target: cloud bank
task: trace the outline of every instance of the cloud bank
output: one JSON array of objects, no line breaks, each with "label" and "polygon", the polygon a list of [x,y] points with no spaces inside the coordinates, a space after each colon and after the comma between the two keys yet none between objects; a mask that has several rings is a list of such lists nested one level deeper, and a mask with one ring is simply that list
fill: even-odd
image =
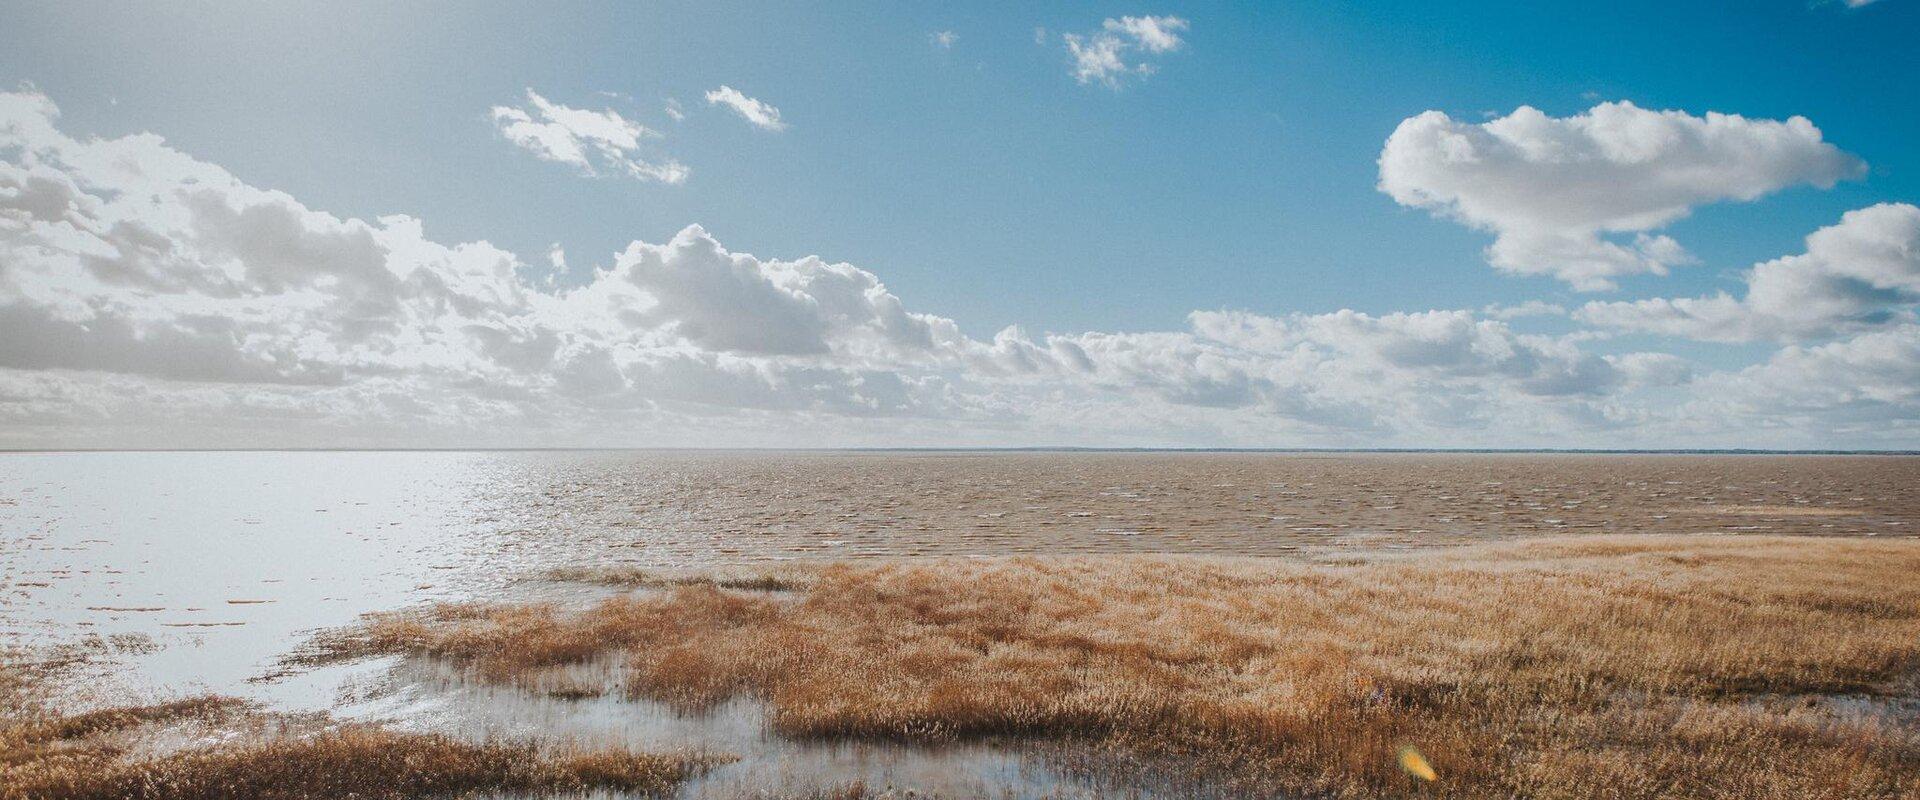
[{"label": "cloud bank", "polygon": [[[444,446],[1004,444],[1315,446],[1912,446],[1920,441],[1920,327],[1911,319],[1913,206],[1864,208],[1808,238],[1807,253],[1773,262],[1874,299],[1823,316],[1827,340],[1790,344],[1750,368],[1716,371],[1667,352],[1592,349],[1594,336],[1525,334],[1508,320],[1565,311],[1542,303],[1492,309],[1272,315],[1232,310],[1195,311],[1174,331],[1030,333],[1014,326],[984,340],[895,294],[873,270],[816,257],[781,259],[736,252],[696,224],[659,243],[636,241],[592,269],[583,283],[558,288],[528,275],[550,271],[485,242],[441,243],[414,217],[340,218],[173,149],[154,134],[83,140],[60,131],[57,107],[38,93],[0,94],[0,446]],[[604,159],[595,142],[623,142],[611,117],[591,124],[541,110],[539,119],[567,128],[550,152]],[[1576,315],[1631,329],[1636,310],[1589,305]],[[1770,314],[1757,268],[1743,314]]]}]

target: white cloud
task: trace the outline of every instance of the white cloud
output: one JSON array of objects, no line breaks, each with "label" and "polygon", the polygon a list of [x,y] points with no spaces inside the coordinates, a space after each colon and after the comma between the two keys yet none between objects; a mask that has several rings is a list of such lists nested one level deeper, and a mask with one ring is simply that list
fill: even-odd
[{"label": "white cloud", "polygon": [[1117,37],[1106,35],[1096,35],[1089,40],[1076,34],[1065,34],[1063,38],[1074,62],[1074,76],[1082,85],[1097,81],[1112,87],[1119,86],[1119,78],[1129,72],[1129,67],[1120,57],[1125,44]]},{"label": "white cloud", "polygon": [[[769,397],[799,385],[819,408],[842,405],[851,413],[897,412],[911,393],[884,402],[873,393],[882,385],[932,387],[933,376],[891,376],[895,364],[955,361],[965,339],[948,319],[910,312],[871,272],[814,258],[779,262],[728,251],[696,225],[661,246],[636,242],[576,289],[553,289],[549,276],[567,270],[567,255],[556,243],[546,251],[547,270],[530,270],[511,254],[481,243],[446,246],[426,239],[420,222],[396,215],[371,223],[314,212],[284,194],[249,187],[218,167],[188,158],[151,135],[85,142],[56,130],[57,108],[39,94],[0,95],[0,370],[99,374],[247,386],[310,385],[334,390],[322,405],[355,405],[348,397],[377,384],[419,399],[482,392],[527,414],[541,398],[618,400],[628,406],[693,397],[723,406],[775,404]],[[668,367],[681,379],[702,366],[722,372],[708,384],[754,390],[735,404],[722,395],[678,392],[637,382]],[[849,393],[838,401],[823,394],[838,385]]]},{"label": "white cloud", "polygon": [[1823,412],[1840,405],[1891,405],[1905,407],[1913,419],[1920,419],[1920,325],[1907,324],[1842,341],[1811,347],[1788,347],[1763,364],[1735,373],[1729,381],[1748,385],[1742,401],[1774,409]]},{"label": "white cloud", "polygon": [[746,95],[726,85],[723,85],[717,89],[707,92],[704,97],[709,105],[723,105],[731,109],[751,124],[764,130],[779,131],[784,130],[789,126],[781,120],[781,113],[777,108],[764,102]]},{"label": "white cloud", "polygon": [[[1172,16],[1125,16],[1118,19],[1104,19],[1101,31],[1090,34],[1064,34],[1062,38],[1073,61],[1073,76],[1082,84],[1098,83],[1117,89],[1129,75],[1151,75],[1157,68],[1151,61],[1133,58],[1136,54],[1163,55],[1180,49],[1184,42],[1179,34],[1190,27],[1188,20]],[[1043,37],[1043,29],[1036,29],[1036,38]]]},{"label": "white cloud", "polygon": [[1538,300],[1528,300],[1517,304],[1508,305],[1500,304],[1490,304],[1482,309],[1482,314],[1490,318],[1505,321],[1528,317],[1551,316],[1566,316],[1569,312],[1561,305]]},{"label": "white cloud", "polygon": [[1496,235],[1486,254],[1492,266],[1513,274],[1554,276],[1583,291],[1613,288],[1616,277],[1642,273],[1660,274],[1691,259],[1677,241],[1654,232],[1688,215],[1695,206],[1728,200],[1747,201],[1795,185],[1832,186],[1836,181],[1863,174],[1863,163],[1822,140],[1821,131],[1802,116],[1776,122],[1717,113],[1695,116],[1676,111],[1651,111],[1624,102],[1599,104],[1583,114],[1556,119],[1528,106],[1482,124],[1459,122],[1435,110],[1404,120],[1389,138],[1379,159],[1379,188],[1403,205],[1422,208]]},{"label": "white cloud", "polygon": [[730,252],[698,225],[687,227],[664,246],[635,242],[617,257],[611,270],[601,275],[601,283],[617,281],[638,291],[632,302],[623,303],[617,315],[628,326],[664,332],[702,350],[763,355],[815,355],[832,353],[863,364],[918,359],[940,346],[958,342],[961,336],[949,320],[911,312],[871,273],[848,264],[830,264],[814,256],[794,261],[767,260]]},{"label": "white cloud", "polygon": [[1839,223],[1818,230],[1806,238],[1806,252],[1758,264],[1747,274],[1747,293],[1740,299],[1724,293],[1694,298],[1659,298],[1628,302],[1589,303],[1577,313],[1582,321],[1606,327],[1659,333],[1712,341],[1801,340],[1824,338],[1913,318],[1913,305],[1920,300],[1920,206],[1885,203],[1845,213]]},{"label": "white cloud", "polygon": [[74,141],[52,127],[57,111],[43,96],[0,94],[0,151],[18,153],[0,162],[0,315],[11,334],[0,338],[0,363],[16,369],[94,370],[180,380],[294,384],[341,384],[357,374],[387,373],[434,366],[471,367],[457,359],[461,328],[524,313],[529,300],[512,255],[480,243],[447,247],[424,239],[418,221],[396,215],[371,223],[314,212],[284,194],[249,187],[216,166],[193,160],[146,134],[111,140]]},{"label": "white cloud", "polygon": [[1789,346],[1753,368],[1705,376],[1694,399],[1678,410],[1682,418],[1704,426],[1720,420],[1740,420],[1753,429],[1748,436],[1800,447],[1830,447],[1833,441],[1878,443],[1879,447],[1911,448],[1920,434],[1920,325],[1905,324],[1813,347]]},{"label": "white cloud", "polygon": [[657,133],[608,109],[597,111],[575,108],[552,103],[529,87],[525,93],[531,110],[510,106],[493,106],[491,116],[497,129],[509,141],[542,159],[570,165],[591,176],[605,171],[666,183],[682,183],[688,175],[688,168],[673,160],[654,162],[636,156],[644,139],[658,137]]},{"label": "white cloud", "polygon": [[1192,313],[1189,331],[1050,335],[1036,342],[1017,331],[1004,331],[986,351],[975,352],[975,370],[1017,382],[1022,375],[1052,387],[1074,386],[1123,397],[1133,406],[1165,406],[1170,414],[1189,416],[1202,409],[1219,424],[1272,420],[1303,436],[1440,439],[1506,424],[1583,429],[1602,427],[1619,395],[1646,387],[1677,385],[1692,376],[1660,353],[1605,357],[1584,353],[1570,339],[1518,334],[1501,322],[1478,319],[1466,310],[1370,315],[1353,311],[1280,317],[1225,311]]},{"label": "white cloud", "polygon": [[949,30],[944,30],[933,33],[929,35],[929,40],[932,45],[940,49],[951,49],[960,37],[957,33]]},{"label": "white cloud", "polygon": [[[1716,371],[1664,352],[1590,353],[1585,330],[1557,337],[1519,333],[1494,316],[1553,312],[1534,303],[1474,311],[1264,315],[1241,311],[1194,312],[1181,330],[1031,334],[1011,327],[986,340],[967,337],[951,319],[914,309],[868,269],[815,257],[781,260],[732,251],[697,225],[658,243],[634,242],[597,267],[553,246],[536,267],[484,242],[441,244],[412,217],[338,218],[174,150],[153,134],[78,140],[59,131],[54,104],[37,94],[0,94],[0,444],[11,446],[1130,444],[1151,445],[1915,445],[1920,325],[1892,325],[1812,348],[1788,348],[1752,368]],[[1880,258],[1900,246],[1873,213],[1844,223],[1850,234],[1810,238],[1809,255],[1847,254],[1846,274],[1886,282],[1905,274]],[[557,287],[544,278],[567,267],[584,281]]]},{"label": "white cloud", "polygon": [[1178,33],[1190,27],[1187,20],[1171,16],[1159,17],[1147,16],[1139,17],[1125,16],[1118,20],[1108,19],[1103,22],[1103,27],[1106,31],[1122,35],[1131,39],[1147,52],[1156,54],[1171,52],[1179,48],[1183,42]]}]

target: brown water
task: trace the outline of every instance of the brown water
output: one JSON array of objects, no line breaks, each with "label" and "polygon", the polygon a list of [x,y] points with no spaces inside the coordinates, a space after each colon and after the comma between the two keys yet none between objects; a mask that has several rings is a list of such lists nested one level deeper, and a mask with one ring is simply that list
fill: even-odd
[{"label": "brown water", "polygon": [[977,742],[933,749],[874,742],[794,742],[769,733],[759,706],[746,699],[694,716],[616,697],[571,702],[472,682],[427,665],[385,661],[252,683],[313,629],[350,623],[359,613],[445,599],[531,597],[584,603],[609,591],[527,579],[555,567],[617,565],[682,568],[794,560],[1071,554],[1197,554],[1322,559],[1531,536],[1640,533],[1920,536],[1920,458],[1797,456],[1139,453],[898,453],[488,452],[484,453],[120,453],[0,455],[0,643],[60,641],[94,633],[150,635],[161,647],[126,658],[117,677],[129,699],[203,691],[254,697],[275,708],[312,709],[483,738],[533,736],[648,749],[688,747],[739,753],[743,760],[687,787],[687,797],[732,797],[860,782],[952,796],[1195,796],[1205,787],[1150,782],[1106,783],[1115,773],[1063,768],[1060,750]]},{"label": "brown water", "polygon": [[1040,554],[1168,553],[1298,557],[1346,550],[1429,546],[1548,534],[1613,533],[1760,533],[1819,535],[1890,535],[1914,533],[1920,518],[1920,457],[1619,455],[1128,453],[673,453],[576,455],[555,459],[527,526],[544,543],[562,541],[593,558],[671,565],[777,559]]}]

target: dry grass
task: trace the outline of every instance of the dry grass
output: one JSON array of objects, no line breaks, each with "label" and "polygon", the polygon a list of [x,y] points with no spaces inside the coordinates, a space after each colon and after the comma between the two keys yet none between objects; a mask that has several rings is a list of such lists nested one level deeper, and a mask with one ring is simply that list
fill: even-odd
[{"label": "dry grass", "polygon": [[549,793],[607,789],[645,793],[663,793],[687,777],[696,766],[681,758],[608,751],[553,755],[528,744],[468,743],[437,735],[396,732],[372,727],[350,727],[307,737],[269,740],[240,746],[189,750],[151,759],[121,760],[84,747],[0,767],[0,798],[63,800],[246,798],[427,798],[487,791]]},{"label": "dry grass", "polygon": [[431,734],[398,732],[367,725],[333,726],[271,736],[243,735],[214,746],[177,749],[158,754],[138,754],[139,733],[192,723],[260,722],[271,718],[239,700],[217,697],[196,697],[152,705],[103,708],[79,713],[59,713],[43,701],[52,685],[105,651],[101,647],[81,646],[39,651],[8,651],[0,661],[0,800],[285,800],[331,798],[427,798],[499,791],[546,793],[608,789],[651,794],[665,792],[717,759],[691,756],[636,754],[620,750],[579,751],[546,749],[530,743],[471,743]]},{"label": "dry grass", "polygon": [[[763,698],[786,735],[918,738],[999,734],[1093,741],[1187,765],[1246,793],[1283,791],[1335,797],[1884,798],[1920,796],[1920,731],[1888,712],[1846,712],[1830,695],[1893,693],[1920,668],[1920,542],[1873,540],[1617,537],[1549,540],[1454,551],[1359,566],[1164,558],[964,560],[843,564],[818,570],[804,594],[787,601],[700,584],[606,602],[579,613],[548,606],[451,606],[372,618],[364,627],[323,637],[309,661],[403,652],[455,660],[498,682],[533,682],[552,667],[622,652],[628,692],[696,707],[741,693]],[[1418,784],[1399,769],[1394,753],[1409,743],[1424,752],[1439,780]]]}]

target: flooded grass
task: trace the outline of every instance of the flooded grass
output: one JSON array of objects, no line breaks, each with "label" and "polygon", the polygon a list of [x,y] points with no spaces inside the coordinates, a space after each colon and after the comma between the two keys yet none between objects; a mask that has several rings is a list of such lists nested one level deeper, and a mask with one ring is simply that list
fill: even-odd
[{"label": "flooded grass", "polygon": [[149,705],[107,707],[70,715],[46,714],[27,717],[8,727],[4,734],[7,742],[17,742],[25,746],[42,746],[54,742],[69,742],[88,739],[144,725],[194,720],[217,720],[239,712],[247,707],[246,703],[237,699],[214,696],[199,696]]},{"label": "flooded grass", "polygon": [[[1354,565],[1169,557],[964,559],[852,562],[818,568],[791,600],[701,582],[606,600],[586,610],[539,604],[463,604],[375,616],[362,626],[325,635],[302,658],[312,664],[379,654],[408,654],[462,665],[481,680],[536,688],[556,670],[618,654],[618,690],[692,712],[744,696],[764,704],[772,730],[797,740],[879,739],[937,743],[986,737],[1094,743],[1112,754],[1091,769],[1136,761],[1146,769],[1184,771],[1223,794],[1359,797],[1443,796],[1779,798],[1920,796],[1920,731],[1870,701],[1844,712],[1817,699],[1840,695],[1897,700],[1920,655],[1920,542],[1746,537],[1596,537],[1545,540],[1389,557]],[[1408,773],[1405,748],[1416,747],[1432,781]]]},{"label": "flooded grass", "polygon": [[564,567],[546,571],[542,577],[551,581],[563,583],[579,583],[629,589],[701,586],[747,591],[790,592],[805,589],[810,581],[800,573],[800,568],[793,568],[789,574],[727,570],[694,573],[630,567]]},{"label": "flooded grass", "polygon": [[[325,724],[318,717],[280,718],[233,698],[201,696],[139,706],[109,706],[68,714],[48,705],[51,684],[87,663],[98,648],[69,648],[49,653],[10,651],[0,665],[0,699],[6,710],[0,717],[0,800],[205,800],[341,798],[420,798],[462,796],[484,791],[543,795],[605,789],[644,795],[664,794],[708,767],[726,761],[724,757],[633,753],[622,749],[577,749],[525,743],[463,741],[443,734],[398,731],[363,724]],[[192,724],[217,733],[165,747],[163,733]]]},{"label": "flooded grass", "polygon": [[[1195,797],[1191,794],[1141,793],[1142,786],[1110,787],[1096,785],[1087,754],[1066,746],[1039,748],[1029,741],[903,741],[869,738],[787,738],[772,730],[767,704],[743,695],[702,709],[685,709],[623,693],[624,665],[616,658],[569,666],[541,679],[537,688],[491,682],[445,660],[412,657],[394,663],[385,687],[388,715],[414,728],[444,732],[472,741],[529,733],[548,740],[644,747],[651,750],[726,752],[740,757],[689,780],[674,796],[688,800],[739,800],[758,797],[805,797],[859,784],[874,797],[1024,798]],[[582,687],[577,694],[555,688]]]}]

